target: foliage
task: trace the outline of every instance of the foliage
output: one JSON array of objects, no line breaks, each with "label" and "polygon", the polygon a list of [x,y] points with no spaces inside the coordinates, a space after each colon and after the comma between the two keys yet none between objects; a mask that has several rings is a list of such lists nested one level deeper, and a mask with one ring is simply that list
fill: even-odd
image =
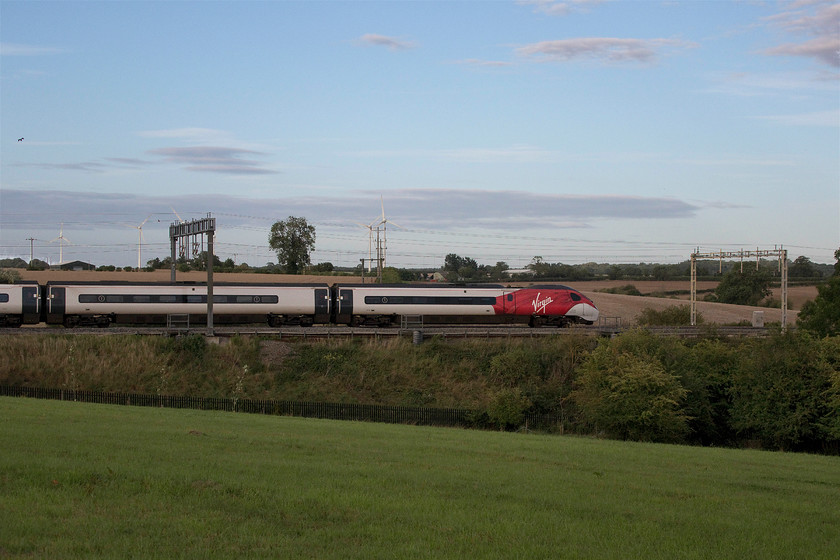
[{"label": "foliage", "polygon": [[14,258],[8,258],[0,259],[0,269],[5,268],[27,268],[27,262],[19,257]]},{"label": "foliage", "polygon": [[788,276],[791,278],[812,278],[821,276],[821,272],[815,267],[813,262],[807,257],[803,256],[798,256],[789,267],[788,272]]},{"label": "foliage", "polygon": [[640,328],[607,340],[576,334],[505,340],[431,338],[416,346],[407,338],[306,341],[233,337],[224,345],[208,344],[202,335],[171,338],[150,336],[26,335],[0,337],[0,384],[207,397],[228,397],[472,409],[497,426],[513,428],[519,412],[554,415],[565,432],[718,446],[750,444],[773,448],[840,454],[840,337],[813,338],[801,330],[767,339],[716,339],[712,330],[702,338],[688,340],[659,336]]},{"label": "foliage", "polygon": [[715,291],[716,301],[723,303],[756,306],[763,299],[772,293],[770,289],[771,276],[767,270],[761,269],[757,270],[750,266],[746,266],[743,272],[734,269],[725,274]]},{"label": "foliage", "polygon": [[817,287],[817,298],[804,304],[797,320],[797,324],[804,329],[813,333],[818,336],[835,336],[840,335],[840,276],[833,276],[828,282]]},{"label": "foliage", "polygon": [[840,403],[826,398],[836,387],[835,381],[840,361],[837,351],[840,346],[835,339],[815,340],[806,334],[788,333],[777,335],[769,339],[751,341],[746,344],[742,356],[733,369],[731,395],[732,426],[747,438],[756,438],[766,447],[787,450],[820,450],[828,444],[840,442],[836,428],[840,411]]},{"label": "foliage", "polygon": [[[682,326],[691,324],[691,310],[690,305],[680,305],[676,306],[670,306],[662,310],[658,310],[648,307],[644,308],[638,316],[637,321],[638,325],[651,326]],[[703,323],[703,316],[698,312],[696,318],[698,324]]]},{"label": "foliage", "polygon": [[335,268],[331,262],[323,262],[312,266],[310,270],[313,273],[320,274],[333,272]]},{"label": "foliage", "polygon": [[604,293],[617,294],[621,295],[642,296],[642,294],[635,285],[631,284],[626,285],[608,288],[599,289],[595,291]]},{"label": "foliage", "polygon": [[509,268],[508,264],[502,261],[498,261],[495,265],[480,265],[473,259],[469,257],[462,257],[453,253],[449,253],[445,258],[442,271],[447,280],[452,282],[463,281],[481,281],[506,279],[508,277],[506,273]]},{"label": "foliage", "polygon": [[598,431],[616,438],[660,442],[681,441],[688,431],[688,418],[682,410],[681,405],[687,393],[674,375],[668,373],[655,357],[622,350],[606,343],[596,348],[581,366],[576,388],[571,397],[576,403],[584,420]]},{"label": "foliage", "polygon": [[501,430],[514,429],[522,425],[525,413],[532,405],[531,401],[526,397],[518,387],[500,390],[492,399],[487,410],[487,414],[490,421]]},{"label": "foliage", "polygon": [[16,270],[12,269],[0,268],[0,284],[13,284],[20,281],[20,273]]},{"label": "foliage", "polygon": [[272,225],[269,237],[269,246],[277,252],[278,262],[287,274],[301,274],[310,263],[310,254],[315,248],[315,227],[308,224],[306,218],[289,216],[286,220],[276,222]]},{"label": "foliage", "polygon": [[797,322],[800,327],[820,337],[840,335],[840,248],[837,252],[837,273],[825,284],[818,286],[818,295],[815,300],[806,302],[798,315]]}]

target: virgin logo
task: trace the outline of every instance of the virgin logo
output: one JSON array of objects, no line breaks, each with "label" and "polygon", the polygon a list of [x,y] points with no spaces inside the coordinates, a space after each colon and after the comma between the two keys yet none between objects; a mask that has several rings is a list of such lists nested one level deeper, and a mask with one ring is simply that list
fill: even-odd
[{"label": "virgin logo", "polygon": [[541,294],[539,291],[536,297],[532,304],[534,308],[535,313],[543,313],[548,305],[553,302],[553,297],[547,297],[541,300],[539,299]]}]

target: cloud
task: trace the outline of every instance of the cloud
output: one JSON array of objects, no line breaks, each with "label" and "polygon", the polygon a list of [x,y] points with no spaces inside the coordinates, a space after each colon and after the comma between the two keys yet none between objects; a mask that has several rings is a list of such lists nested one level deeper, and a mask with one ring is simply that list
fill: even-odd
[{"label": "cloud", "polygon": [[535,12],[542,13],[554,16],[564,16],[576,11],[582,11],[588,6],[602,3],[604,0],[519,0],[517,3],[521,5],[533,6]]},{"label": "cloud", "polygon": [[768,55],[776,55],[809,57],[831,66],[840,68],[840,36],[836,37],[830,37],[826,36],[817,38],[803,43],[793,43],[781,45],[777,47],[767,49],[763,52]]},{"label": "cloud", "polygon": [[152,162],[145,160],[134,158],[112,157],[114,158],[105,158],[107,161],[120,166],[137,167],[150,165]]},{"label": "cloud", "polygon": [[800,2],[791,4],[791,8],[766,19],[770,24],[780,28],[791,34],[809,36],[814,38],[802,42],[788,43],[764,50],[764,54],[772,56],[796,56],[810,58],[833,67],[840,67],[840,11],[840,3],[819,1],[813,2]]},{"label": "cloud", "polygon": [[[617,220],[687,218],[693,216],[703,207],[673,198],[617,195],[579,195],[477,190],[435,189],[401,189],[385,192],[384,203],[387,216],[405,229],[454,230],[488,230],[509,231],[580,228],[590,228],[599,220]],[[201,209],[195,209],[196,199],[191,196],[150,196],[129,194],[57,191],[29,191],[6,189],[2,191],[3,215],[28,216],[37,223],[47,220],[71,222],[98,217],[92,221],[92,227],[103,227],[97,220],[111,224],[130,209],[134,218],[149,215],[164,216],[163,221],[170,220],[170,209],[174,207],[184,219],[205,215],[208,210],[220,218],[225,227],[237,227],[255,223],[267,228],[275,220],[291,215],[304,216],[314,222],[348,224],[368,222],[379,214],[381,192],[355,191],[341,198],[303,196],[290,198],[256,199],[210,194],[201,197]],[[27,208],[39,208],[38,214],[28,213]]]},{"label": "cloud", "polygon": [[513,63],[504,61],[498,61],[475,59],[465,59],[463,60],[455,61],[456,64],[460,64],[473,66],[484,67],[508,67],[513,65]]},{"label": "cloud", "polygon": [[564,62],[580,59],[591,59],[617,63],[629,62],[642,63],[648,63],[654,61],[668,49],[689,48],[697,46],[693,43],[681,40],[669,39],[600,38],[594,37],[543,41],[517,48],[515,51],[518,56],[533,58],[540,61],[555,62]]},{"label": "cloud", "polygon": [[13,164],[17,167],[24,167],[48,170],[79,171],[94,172],[101,172],[107,167],[105,164],[94,162],[73,162],[69,163],[29,163]]},{"label": "cloud", "polygon": [[146,153],[163,157],[165,161],[186,166],[185,169],[193,171],[240,175],[271,174],[276,172],[271,170],[260,167],[258,161],[243,159],[243,156],[264,155],[260,152],[230,147],[206,146],[193,146],[191,147],[170,147],[150,150]]},{"label": "cloud", "polygon": [[366,46],[382,46],[394,51],[399,50],[408,50],[416,47],[415,43],[393,37],[376,34],[364,34],[356,41],[360,44]]},{"label": "cloud", "polygon": [[156,138],[183,139],[192,142],[204,143],[209,142],[217,143],[221,140],[229,138],[229,134],[224,131],[213,129],[194,127],[187,127],[183,128],[143,131],[138,133],[141,137]]},{"label": "cloud", "polygon": [[830,110],[789,115],[781,115],[759,116],[753,118],[774,122],[778,124],[790,126],[799,126],[840,127],[840,110]]},{"label": "cloud", "polygon": [[0,56],[38,56],[59,54],[65,51],[59,48],[53,47],[31,45],[10,43],[0,43]]}]

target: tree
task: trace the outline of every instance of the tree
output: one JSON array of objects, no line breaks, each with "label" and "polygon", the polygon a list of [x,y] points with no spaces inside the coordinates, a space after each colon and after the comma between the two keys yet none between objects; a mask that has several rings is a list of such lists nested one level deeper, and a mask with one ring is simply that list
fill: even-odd
[{"label": "tree", "polygon": [[770,289],[771,275],[764,269],[757,270],[749,266],[742,272],[734,269],[725,274],[715,291],[717,302],[741,305],[757,305],[763,299],[772,293]]},{"label": "tree", "polygon": [[272,225],[269,237],[269,246],[277,252],[278,262],[286,274],[300,274],[311,263],[310,254],[314,249],[315,243],[315,230],[314,226],[309,225],[305,218],[289,216],[286,220],[276,222]]},{"label": "tree", "polygon": [[799,314],[797,322],[800,327],[820,337],[835,336],[840,334],[840,248],[835,254],[837,261],[835,265],[835,273],[826,284],[818,286],[818,294],[815,300],[806,302]]},{"label": "tree", "polygon": [[446,255],[443,269],[447,277],[450,281],[454,281],[468,279],[474,279],[478,271],[478,265],[476,261],[469,257],[461,257],[453,253]]},{"label": "tree", "polygon": [[820,275],[809,258],[804,256],[800,256],[794,260],[794,261],[789,268],[789,277],[794,278],[808,278],[815,277]]}]

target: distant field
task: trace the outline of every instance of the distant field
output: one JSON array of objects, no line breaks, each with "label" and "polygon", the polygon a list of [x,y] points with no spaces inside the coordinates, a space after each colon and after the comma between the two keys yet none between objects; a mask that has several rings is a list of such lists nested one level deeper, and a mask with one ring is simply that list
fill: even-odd
[{"label": "distant field", "polygon": [[584,558],[835,559],[840,548],[840,457],[612,442],[580,438],[357,423],[165,409],[148,409],[0,397],[0,558],[132,557],[149,558]]}]

